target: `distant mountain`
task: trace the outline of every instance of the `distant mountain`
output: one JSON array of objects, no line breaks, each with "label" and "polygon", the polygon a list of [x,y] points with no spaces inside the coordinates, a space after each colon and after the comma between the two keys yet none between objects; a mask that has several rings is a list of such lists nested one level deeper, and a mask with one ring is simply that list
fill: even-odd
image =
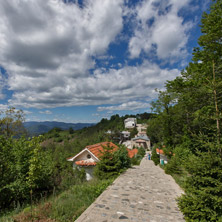
[{"label": "distant mountain", "polygon": [[68,130],[69,128],[73,128],[74,130],[78,130],[83,128],[85,127],[89,127],[94,125],[96,124],[88,123],[68,123],[52,121],[38,122],[33,121],[29,122],[25,122],[24,124],[24,128],[25,127],[29,134],[30,135],[39,135],[45,133],[46,133],[50,130],[56,127],[61,129],[64,130]]}]

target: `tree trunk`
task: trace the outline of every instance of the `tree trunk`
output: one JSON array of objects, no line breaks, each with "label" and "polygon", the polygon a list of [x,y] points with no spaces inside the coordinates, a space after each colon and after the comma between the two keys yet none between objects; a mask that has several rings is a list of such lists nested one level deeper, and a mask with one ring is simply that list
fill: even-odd
[{"label": "tree trunk", "polygon": [[214,99],[216,114],[216,119],[217,135],[217,140],[218,150],[221,158],[222,160],[222,153],[220,143],[220,112],[218,108],[217,93],[216,85],[215,70],[215,64],[213,60],[213,85]]}]

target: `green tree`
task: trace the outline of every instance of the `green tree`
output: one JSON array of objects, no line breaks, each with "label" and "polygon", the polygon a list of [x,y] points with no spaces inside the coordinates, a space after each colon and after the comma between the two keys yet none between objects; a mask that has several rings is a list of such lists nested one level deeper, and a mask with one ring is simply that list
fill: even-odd
[{"label": "green tree", "polygon": [[186,167],[191,176],[187,178],[186,185],[186,194],[182,196],[179,200],[179,204],[180,208],[184,214],[187,221],[219,221],[222,217],[222,163],[220,158],[217,153],[212,152],[206,153],[202,153],[200,152],[198,156],[196,155],[191,156],[189,160],[186,165]]},{"label": "green tree", "polygon": [[13,107],[10,108],[4,112],[1,112],[2,116],[3,116],[0,120],[0,134],[5,136],[8,138],[12,136],[20,136],[26,133],[26,131],[23,125],[24,121],[25,121],[24,112],[21,110],[17,110]]},{"label": "green tree", "polygon": [[69,134],[73,134],[74,132],[73,128],[71,126],[69,129]]},{"label": "green tree", "polygon": [[154,164],[157,165],[160,163],[160,158],[159,154],[156,153],[156,148],[153,148],[151,158],[152,161],[153,159]]},{"label": "green tree", "polygon": [[101,154],[101,158],[99,162],[97,164],[94,171],[94,174],[97,178],[102,179],[108,179],[114,177],[118,175],[121,163],[117,159],[113,151],[113,147],[107,146],[103,148],[105,149],[104,150]]},{"label": "green tree", "polygon": [[115,158],[114,159],[118,162],[120,162],[119,171],[119,172],[124,170],[130,167],[131,165],[131,161],[129,155],[128,157],[128,152],[126,147],[124,145],[120,145],[118,150],[114,153]]},{"label": "green tree", "polygon": [[[221,128],[222,108],[221,110],[222,102],[222,28],[222,0],[217,0],[212,4],[210,9],[210,13],[204,13],[201,20],[202,24],[201,26],[201,30],[203,34],[198,41],[200,48],[196,48],[194,52],[194,56],[193,60],[196,62],[199,62],[199,72],[201,73],[206,91],[211,95],[211,102],[209,107],[210,111],[210,117],[215,120],[215,125],[218,150],[222,160],[221,139]],[[212,114],[213,108],[214,110]]]}]

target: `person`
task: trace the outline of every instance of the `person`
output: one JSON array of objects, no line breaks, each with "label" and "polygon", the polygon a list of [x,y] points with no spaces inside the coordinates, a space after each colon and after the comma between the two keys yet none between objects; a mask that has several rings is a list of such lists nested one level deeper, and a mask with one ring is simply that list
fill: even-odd
[{"label": "person", "polygon": [[151,158],[151,156],[149,152],[148,154],[148,160],[152,159]]}]

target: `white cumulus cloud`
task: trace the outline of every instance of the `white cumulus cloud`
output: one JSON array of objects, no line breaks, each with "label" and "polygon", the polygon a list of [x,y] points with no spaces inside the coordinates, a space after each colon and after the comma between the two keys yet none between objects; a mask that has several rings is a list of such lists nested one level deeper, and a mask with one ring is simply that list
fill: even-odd
[{"label": "white cumulus cloud", "polygon": [[106,110],[112,113],[112,111],[116,111],[131,110],[141,109],[150,107],[150,105],[151,104],[142,102],[136,101],[130,101],[132,102],[121,103],[123,104],[112,106],[98,107],[97,111],[104,111]]},{"label": "white cumulus cloud", "polygon": [[53,113],[49,110],[44,110],[46,111],[39,111],[40,114],[44,114],[51,115]]},{"label": "white cumulus cloud", "polygon": [[[117,41],[116,37],[122,32],[124,24],[123,17],[128,11],[124,9],[124,0],[107,1],[101,0],[84,0],[82,6],[72,3],[66,4],[61,0],[12,0],[8,1],[1,1],[0,8],[0,66],[7,70],[7,88],[13,93],[12,98],[8,100],[9,104],[18,107],[29,107],[49,109],[54,107],[113,104],[112,109],[120,110],[131,109],[135,106],[142,108],[147,105],[136,101],[150,101],[156,97],[155,88],[163,88],[165,80],[172,80],[181,72],[177,69],[167,69],[146,60],[137,65],[132,66],[119,63],[117,68],[107,68],[96,66],[96,58],[103,58],[112,57],[106,53],[110,44]],[[136,24],[134,34],[129,43],[129,50],[132,57],[138,57],[142,50],[149,52],[155,44],[157,57],[165,59],[186,53],[185,47],[187,40],[186,32],[188,25],[183,23],[183,19],[178,16],[178,11],[188,4],[189,0],[181,1],[172,0],[162,1],[147,0],[136,6]],[[169,5],[169,11],[165,12]],[[153,3],[157,2],[159,6]]]},{"label": "white cumulus cloud", "polygon": [[[10,1],[1,1],[0,8],[0,52],[0,66],[4,67],[8,73],[8,88],[14,92],[12,100],[8,102],[14,105],[33,106],[37,103],[42,107],[46,106],[69,105],[72,94],[77,92],[69,82],[77,82],[85,81],[90,75],[88,70],[94,67],[95,62],[92,57],[102,54],[106,51],[110,43],[114,41],[116,36],[122,30],[122,8],[123,0],[112,1],[94,0],[86,0],[83,7],[73,3],[66,4],[61,0],[54,1],[52,0],[12,0]],[[75,98],[71,103],[76,104]]]},{"label": "white cumulus cloud", "polygon": [[187,55],[186,46],[189,37],[188,32],[192,25],[191,23],[185,23],[183,17],[179,16],[179,11],[184,7],[188,7],[190,0],[185,0],[181,1],[175,0],[168,0],[164,1],[156,0],[146,0],[135,7],[136,23],[134,33],[132,37],[129,42],[129,50],[131,58],[135,58],[140,56],[141,52],[149,53],[151,52],[155,55],[160,59],[171,60],[181,58]]}]

